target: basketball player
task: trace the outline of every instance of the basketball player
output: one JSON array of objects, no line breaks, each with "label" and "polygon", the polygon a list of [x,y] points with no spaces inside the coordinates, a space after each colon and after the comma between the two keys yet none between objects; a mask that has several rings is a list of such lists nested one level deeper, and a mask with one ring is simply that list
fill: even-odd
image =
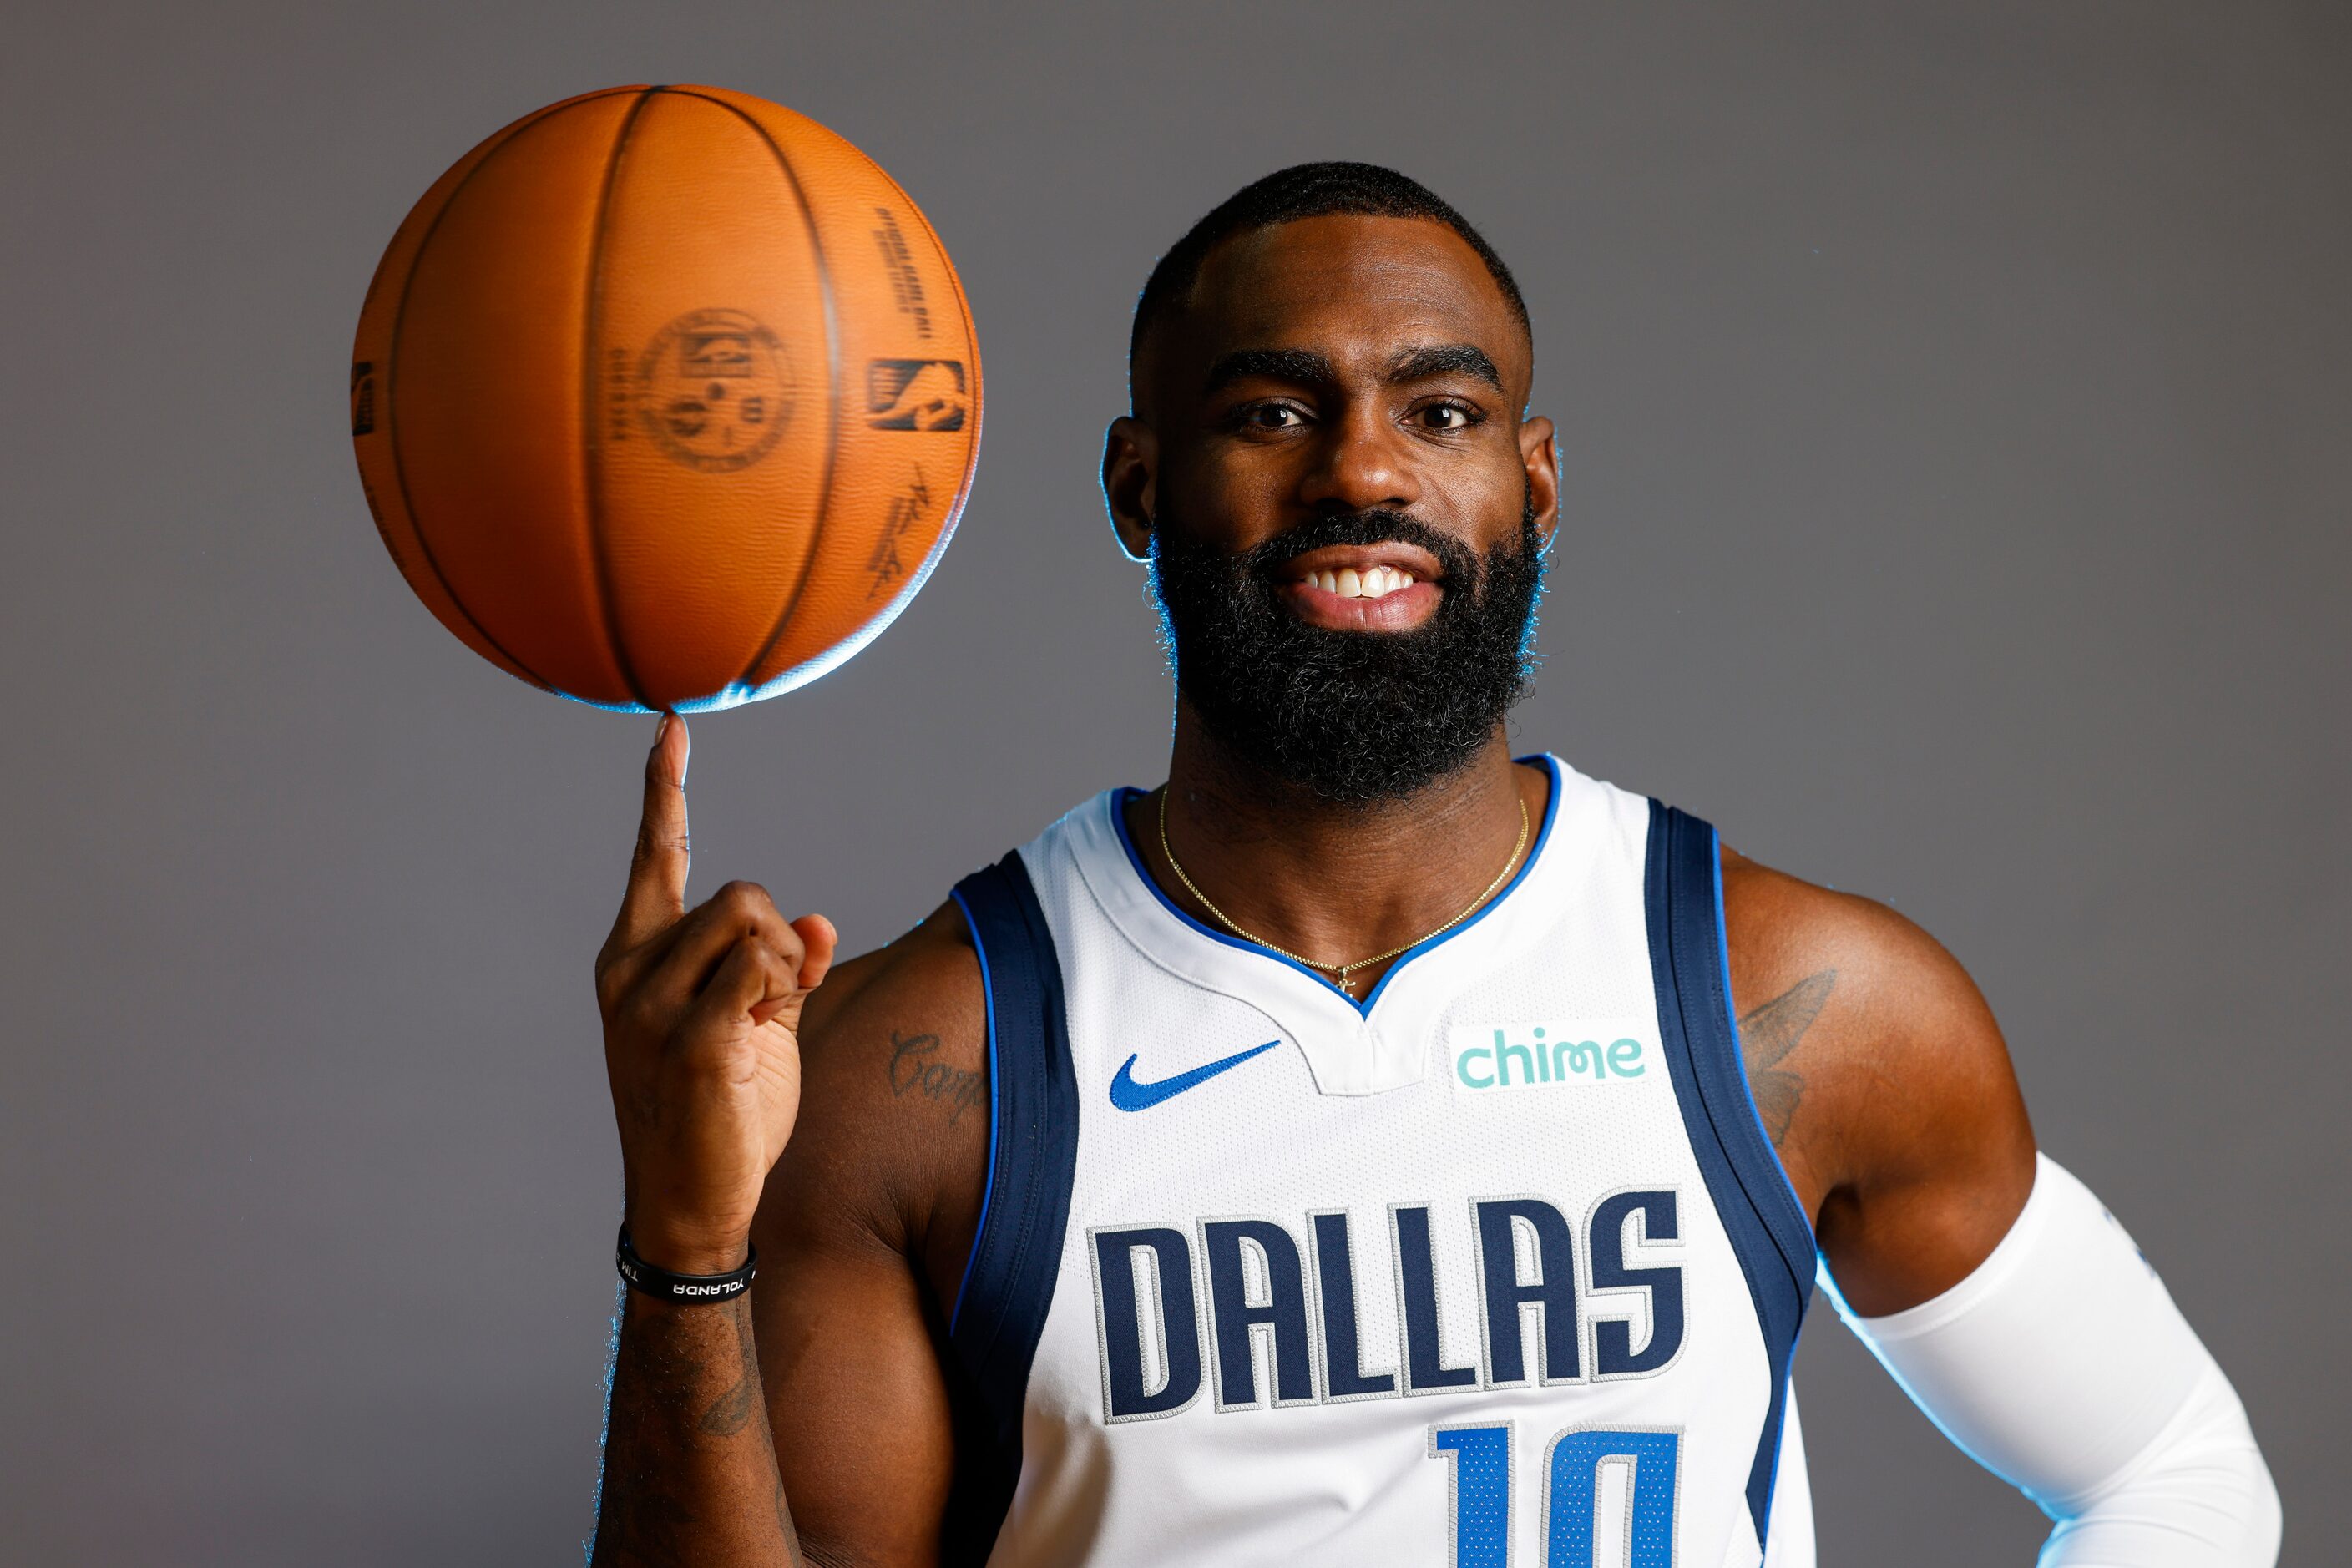
[{"label": "basketball player", "polygon": [[1790,1360],[1819,1264],[1848,1321],[1946,1432],[2057,1520],[2044,1564],[2270,1564],[2281,1510],[2237,1396],[2125,1233],[2080,1182],[2037,1151],[2000,1031],[1960,965],[1900,915],[1748,860],[1694,818],[1506,745],[1559,494],[1552,425],[1523,415],[1533,374],[1528,317],[1506,266],[1456,212],[1410,179],[1363,164],[1316,164],[1271,174],[1215,209],[1168,252],[1139,298],[1131,348],[1132,411],[1109,426],[1102,481],[1120,542],[1151,566],[1179,694],[1167,784],[1097,795],[879,952],[835,966],[834,930],[740,881],[687,909],[686,725],[660,724],[625,900],[596,972],[627,1184],[621,1329],[594,1560],[600,1563],[1738,1564],[1811,1564],[1813,1535]]}]

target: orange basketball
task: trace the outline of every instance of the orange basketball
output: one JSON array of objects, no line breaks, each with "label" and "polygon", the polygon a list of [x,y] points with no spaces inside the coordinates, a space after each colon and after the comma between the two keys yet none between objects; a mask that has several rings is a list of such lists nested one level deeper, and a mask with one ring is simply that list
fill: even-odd
[{"label": "orange basketball", "polygon": [[944,551],[971,484],[982,426],[980,367],[971,315],[950,261],[923,216],[889,176],[849,142],[801,114],[749,95],[704,87],[628,87],[581,95],[522,118],[486,140],[445,173],[406,216],[380,263],[362,311],[352,370],[352,425],[362,482],[383,538],[411,587],[452,633],[512,675],[583,702],[622,710],[718,709],[792,689],[851,657],[904,608]]}]

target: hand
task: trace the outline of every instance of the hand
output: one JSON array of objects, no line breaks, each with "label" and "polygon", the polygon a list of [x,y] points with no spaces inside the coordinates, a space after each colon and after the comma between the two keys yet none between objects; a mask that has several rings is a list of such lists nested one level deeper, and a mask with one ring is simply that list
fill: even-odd
[{"label": "hand", "polygon": [[784,922],[762,887],[733,881],[689,913],[684,902],[689,859],[685,778],[689,744],[685,720],[665,713],[646,767],[643,816],[620,912],[595,963],[596,986],[625,1176],[625,1216],[638,1254],[658,1267],[680,1273],[723,1273],[741,1266],[762,1185],[791,1134],[799,1104],[800,1066],[796,1035],[803,1002],[831,965],[837,933],[822,915]]}]

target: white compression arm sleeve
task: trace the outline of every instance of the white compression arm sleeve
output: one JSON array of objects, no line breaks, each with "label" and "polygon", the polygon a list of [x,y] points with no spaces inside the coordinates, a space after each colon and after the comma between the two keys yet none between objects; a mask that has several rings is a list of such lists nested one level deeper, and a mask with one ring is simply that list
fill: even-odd
[{"label": "white compression arm sleeve", "polygon": [[2271,1568],[2278,1552],[2282,1515],[2276,1492],[2235,1392],[2127,1235],[2083,1184],[2045,1156],[2038,1156],[2034,1189],[2011,1230],[1970,1276],[1931,1301],[1884,1318],[1856,1318],[1831,1287],[1841,1315],[1922,1409],[1963,1451],[2022,1490],[2059,1523],[2040,1558],[2041,1568]]}]

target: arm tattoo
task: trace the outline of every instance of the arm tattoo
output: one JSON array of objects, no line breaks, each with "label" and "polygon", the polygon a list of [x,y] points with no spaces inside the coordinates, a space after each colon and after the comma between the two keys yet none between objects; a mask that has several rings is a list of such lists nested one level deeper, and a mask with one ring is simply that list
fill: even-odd
[{"label": "arm tattoo", "polygon": [[[688,1561],[710,1525],[706,1494],[679,1472],[686,1455],[741,1436],[760,1416],[761,1394],[749,1298],[740,1297],[723,1304],[692,1309],[694,1317],[636,1322],[625,1330],[610,1405],[604,1475],[593,1552],[595,1568],[632,1568]],[[804,1562],[778,1478],[772,1481],[776,1519],[792,1564]],[[739,1374],[723,1392],[705,1402],[698,1392],[729,1369]],[[757,1433],[771,1475],[776,1470],[772,1442],[761,1420]]]},{"label": "arm tattoo", "polygon": [[741,1369],[737,1381],[705,1408],[697,1424],[698,1432],[709,1436],[730,1436],[740,1431],[752,1415],[761,1389],[750,1310],[747,1300],[738,1302],[733,1316]]},{"label": "arm tattoo", "polygon": [[1779,1066],[1796,1047],[1826,1003],[1837,977],[1835,970],[1824,970],[1809,976],[1777,997],[1759,1005],[1738,1021],[1739,1042],[1755,1102],[1775,1149],[1780,1147],[1804,1090],[1803,1076]]},{"label": "arm tattoo", "polygon": [[894,1097],[902,1098],[911,1091],[948,1108],[948,1121],[952,1126],[966,1110],[986,1100],[985,1076],[982,1072],[961,1069],[933,1058],[940,1047],[940,1037],[931,1034],[904,1035],[892,1030],[892,1054],[887,1066],[887,1077]]}]

